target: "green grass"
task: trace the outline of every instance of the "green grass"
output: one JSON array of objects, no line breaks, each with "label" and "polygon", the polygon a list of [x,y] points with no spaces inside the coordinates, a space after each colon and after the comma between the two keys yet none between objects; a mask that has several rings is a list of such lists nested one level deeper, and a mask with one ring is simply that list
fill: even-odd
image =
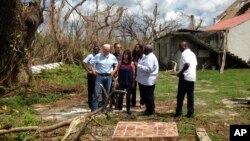
[{"label": "green grass", "polygon": [[43,72],[40,74],[35,75],[35,79],[42,79],[48,82],[49,83],[55,83],[68,85],[85,84],[87,83],[86,77],[86,73],[81,66],[73,65],[66,65],[56,69]]},{"label": "green grass", "polygon": [[[243,98],[250,97],[250,69],[234,69],[230,70],[225,70],[223,75],[218,73],[220,72],[211,70],[201,71],[197,71],[197,81],[195,84],[195,102],[201,102],[206,104],[204,105],[195,104],[195,118],[189,119],[185,117],[181,117],[179,121],[177,122],[178,130],[181,139],[186,139],[195,140],[195,128],[202,127],[206,129],[209,135],[212,140],[228,140],[229,130],[228,125],[233,124],[249,124],[250,122],[249,117],[250,113],[249,109],[236,107],[228,109],[225,104],[222,103],[222,99],[239,98]],[[176,104],[175,106],[178,81],[178,78],[175,76],[166,74],[164,71],[160,71],[156,86],[155,92],[155,96],[156,102],[160,102],[169,104],[174,112]],[[80,66],[65,66],[56,70],[53,70],[43,74],[45,80],[49,82],[52,81],[52,82],[56,81],[57,83],[69,85],[76,84],[86,84],[86,74]],[[161,121],[168,122],[173,121],[172,117],[168,114],[164,116],[163,112],[163,116],[157,117],[137,117],[134,119],[129,119],[126,117],[116,117],[114,114],[111,119],[97,119],[103,124],[114,125],[120,120],[139,120]],[[238,113],[238,116],[229,118],[228,114],[232,113],[234,112]],[[216,114],[216,112],[221,112],[219,111],[225,112],[220,115]],[[186,104],[183,107],[184,113],[186,110]]]},{"label": "green grass", "polygon": [[[211,140],[228,140],[229,134],[229,129],[228,125],[233,124],[250,124],[250,112],[249,108],[236,107],[232,108],[227,108],[225,104],[221,103],[223,99],[241,98],[245,98],[250,97],[250,69],[234,69],[230,70],[225,70],[223,75],[216,71],[207,70],[205,71],[197,71],[197,81],[195,84],[195,102],[202,102],[207,105],[202,105],[196,104],[195,109],[196,117],[191,119],[183,117],[177,122],[178,126],[178,129],[181,139],[185,139],[188,138],[195,141],[195,128],[201,127],[205,128],[210,136]],[[175,76],[165,74],[164,72],[160,72],[158,80],[156,86],[155,93],[156,101],[160,101],[168,103],[173,103],[176,99],[178,80]],[[163,117],[166,118],[162,121],[171,121],[171,117]],[[234,117],[229,116],[230,113],[237,113],[238,115]],[[184,113],[186,110],[186,104],[183,107]],[[176,104],[172,104],[174,112]],[[220,112],[221,111],[225,113],[217,114],[216,111]]]},{"label": "green grass", "polygon": [[[0,106],[7,106],[7,109],[4,114],[0,114],[0,128],[6,125],[12,125],[13,127],[28,126],[40,125],[44,123],[42,119],[38,117],[34,110],[32,106],[34,104],[42,103],[43,104],[47,104],[58,100],[67,97],[67,95],[58,93],[59,92],[54,92],[46,93],[46,95],[42,95],[38,92],[42,87],[36,86],[38,82],[41,83],[47,83],[48,86],[53,85],[59,85],[63,86],[83,84],[86,83],[85,74],[81,66],[71,65],[67,65],[57,69],[44,72],[34,75],[34,87],[37,89],[38,93],[34,92],[33,94],[28,94],[24,92],[26,91],[21,90],[16,92],[12,97],[0,99]],[[27,131],[22,133],[14,134],[10,134],[0,137],[0,140],[22,140],[28,135]]]},{"label": "green grass", "polygon": [[[237,107],[228,108],[222,101],[223,99],[242,98],[250,97],[250,69],[233,69],[231,70],[225,70],[223,75],[216,71],[207,70],[205,71],[197,71],[197,81],[195,84],[195,117],[190,119],[183,116],[177,121],[178,131],[181,139],[195,140],[195,129],[200,127],[205,128],[212,141],[228,140],[229,136],[229,124],[250,124],[250,112],[249,108]],[[34,125],[43,124],[43,121],[37,117],[31,105],[38,103],[49,103],[65,97],[59,94],[53,93],[45,96],[41,96],[35,93],[31,96],[27,95],[23,92],[19,92],[14,96],[7,99],[0,99],[0,106],[7,105],[9,109],[7,114],[0,115],[0,126],[4,123],[10,123],[15,126]],[[39,81],[51,85],[55,84],[64,86],[73,85],[80,85],[84,84],[86,86],[87,81],[86,77],[86,73],[81,66],[71,65],[66,65],[57,69],[44,72],[42,74],[38,74],[34,76],[35,81]],[[173,111],[175,110],[176,104],[175,105],[178,81],[178,78],[172,75],[168,75],[164,71],[160,71],[155,90],[155,101],[158,103],[165,103]],[[97,118],[97,121],[104,125],[108,125],[115,126],[118,121],[157,121],[170,122],[174,121],[172,116],[175,112],[169,113],[165,113],[168,111],[156,111],[158,116],[154,117],[140,116],[129,118],[126,116],[109,115],[108,118]],[[28,133],[21,133],[17,135],[19,136],[9,135],[7,139],[23,139]],[[186,104],[183,107],[184,115],[186,111]],[[230,116],[231,113],[237,113],[237,116]]]}]

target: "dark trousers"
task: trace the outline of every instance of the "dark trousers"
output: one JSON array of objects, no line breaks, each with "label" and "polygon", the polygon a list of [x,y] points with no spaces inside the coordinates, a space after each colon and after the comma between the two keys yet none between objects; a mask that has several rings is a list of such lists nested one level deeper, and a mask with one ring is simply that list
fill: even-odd
[{"label": "dark trousers", "polygon": [[91,107],[92,98],[94,93],[95,82],[96,76],[93,74],[88,73],[87,75],[88,89],[88,104],[90,109]]},{"label": "dark trousers", "polygon": [[[124,90],[125,88],[127,93],[126,94],[126,107],[127,111],[130,111],[130,107],[131,103],[130,105],[131,101],[131,86],[130,85],[128,86],[119,86],[119,90]],[[119,93],[118,98],[118,109],[121,110],[122,110],[123,102],[123,96],[124,94],[123,93]]]},{"label": "dark trousers", "polygon": [[179,114],[183,113],[182,112],[183,101],[186,93],[187,95],[187,104],[188,114],[194,114],[194,82],[185,80],[186,79],[180,78],[179,81],[178,86],[177,103],[176,113]]},{"label": "dark trousers", "polygon": [[140,97],[140,105],[144,105],[145,103],[143,96],[143,90],[141,86],[140,85],[142,84],[138,83],[139,87]]},{"label": "dark trousers", "polygon": [[137,85],[137,81],[135,81],[135,87],[131,89],[131,93],[132,97],[131,101],[132,107],[135,107],[136,105],[136,93]]},{"label": "dark trousers", "polygon": [[139,83],[139,89],[141,94],[141,98],[145,103],[146,109],[145,113],[146,111],[146,114],[153,114],[155,111],[154,95],[154,93],[155,85],[149,86],[143,85]]}]

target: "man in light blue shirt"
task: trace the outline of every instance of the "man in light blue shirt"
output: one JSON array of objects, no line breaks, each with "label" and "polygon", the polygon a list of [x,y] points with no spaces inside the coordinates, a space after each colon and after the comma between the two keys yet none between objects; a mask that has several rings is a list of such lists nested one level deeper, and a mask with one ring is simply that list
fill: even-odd
[{"label": "man in light blue shirt", "polygon": [[156,57],[153,52],[153,46],[151,45],[146,45],[144,48],[144,53],[145,55],[139,60],[138,64],[136,63],[135,63],[137,66],[137,74],[136,79],[139,84],[139,89],[142,97],[141,97],[144,102],[145,102],[146,110],[144,114],[147,115],[151,115],[155,113],[154,93],[155,85],[158,74],[159,66],[158,61]]},{"label": "man in light blue shirt", "polygon": [[91,67],[89,67],[90,63],[90,62],[95,56],[95,55],[99,53],[100,48],[96,45],[93,48],[93,52],[86,57],[83,61],[83,67],[87,72],[88,88],[88,102],[89,108],[91,108],[92,96],[93,98],[94,90],[96,76],[93,73],[91,69]]},{"label": "man in light blue shirt", "polygon": [[[92,66],[92,71],[96,76],[95,86],[95,90],[92,101],[91,110],[92,111],[93,111],[97,110],[98,106],[98,98],[100,94],[101,90],[101,88],[100,84],[102,84],[109,95],[112,81],[112,77],[113,77],[117,70],[118,62],[115,56],[110,53],[111,46],[108,44],[104,44],[103,47],[103,52],[96,55],[90,62],[90,63]],[[106,98],[105,95],[102,99],[102,104],[104,109],[106,106]]]}]

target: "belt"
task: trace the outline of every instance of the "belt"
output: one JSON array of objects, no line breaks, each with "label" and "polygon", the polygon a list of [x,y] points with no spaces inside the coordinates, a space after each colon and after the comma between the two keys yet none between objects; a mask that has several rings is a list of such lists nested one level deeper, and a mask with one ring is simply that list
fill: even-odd
[{"label": "belt", "polygon": [[99,76],[110,76],[112,74],[108,73],[98,73]]}]

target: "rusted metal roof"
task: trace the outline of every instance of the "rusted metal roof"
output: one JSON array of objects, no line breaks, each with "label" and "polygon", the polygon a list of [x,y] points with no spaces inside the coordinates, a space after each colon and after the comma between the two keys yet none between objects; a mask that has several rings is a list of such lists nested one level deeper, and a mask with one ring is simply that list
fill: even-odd
[{"label": "rusted metal roof", "polygon": [[225,20],[223,20],[218,23],[214,25],[209,27],[207,30],[207,31],[222,30],[229,29],[236,26],[241,24],[249,20],[250,20],[250,13],[246,13],[248,14],[245,14],[235,17]]}]

